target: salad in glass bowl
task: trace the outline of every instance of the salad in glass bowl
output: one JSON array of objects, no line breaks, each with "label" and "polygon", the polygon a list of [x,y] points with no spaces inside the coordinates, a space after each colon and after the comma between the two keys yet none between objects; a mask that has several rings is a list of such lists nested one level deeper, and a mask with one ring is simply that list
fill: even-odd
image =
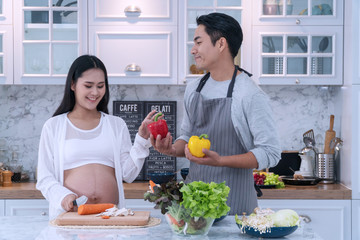
[{"label": "salad in glass bowl", "polygon": [[276,212],[268,208],[266,209],[255,208],[253,213],[248,216],[243,215],[242,217],[235,216],[235,220],[242,233],[256,237],[267,238],[276,238],[285,236],[290,234],[294,232],[298,227],[300,223],[300,219],[297,213],[290,209],[283,209]]},{"label": "salad in glass bowl", "polygon": [[230,188],[223,183],[205,183],[201,181],[196,181],[191,183],[185,184],[182,182],[179,183],[172,181],[165,184],[157,185],[149,184],[153,186],[151,190],[144,194],[144,199],[156,203],[155,208],[160,209],[162,214],[164,214],[167,221],[173,233],[180,235],[207,235],[215,219],[219,218],[227,214],[230,209],[226,203]]}]

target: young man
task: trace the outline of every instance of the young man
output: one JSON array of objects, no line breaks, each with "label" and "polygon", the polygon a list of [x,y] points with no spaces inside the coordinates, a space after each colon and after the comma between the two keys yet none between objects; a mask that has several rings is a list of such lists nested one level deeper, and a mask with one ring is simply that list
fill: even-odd
[{"label": "young man", "polygon": [[[249,215],[257,205],[257,200],[252,172],[254,168],[261,169],[268,168],[276,165],[280,159],[280,146],[276,128],[266,94],[254,83],[246,71],[234,65],[234,58],[237,54],[241,45],[243,37],[240,25],[233,17],[220,13],[212,13],[197,18],[197,28],[194,35],[194,45],[191,52],[194,56],[197,68],[208,72],[202,79],[189,83],[186,89],[184,97],[184,116],[181,128],[181,135],[172,145],[172,137],[169,133],[165,139],[155,135],[150,137],[152,144],[157,151],[168,155],[180,157],[186,156],[190,161],[190,167],[186,182],[197,181],[212,182],[225,182],[231,188],[227,204],[231,207],[230,214],[241,214],[245,212]],[[202,149],[206,157],[198,158],[190,154],[186,143],[192,135],[199,135],[207,133],[212,144],[210,150]]]}]

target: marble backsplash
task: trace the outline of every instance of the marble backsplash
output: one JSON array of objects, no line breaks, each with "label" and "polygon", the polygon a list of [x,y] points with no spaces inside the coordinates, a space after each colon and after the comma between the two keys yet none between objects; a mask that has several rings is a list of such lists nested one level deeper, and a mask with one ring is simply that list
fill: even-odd
[{"label": "marble backsplash", "polygon": [[[37,163],[37,153],[40,134],[44,123],[53,113],[62,99],[64,86],[32,85],[1,85],[0,90],[0,138],[5,139],[7,143],[7,157],[11,159],[11,153],[15,145],[19,150],[19,158],[24,170],[30,173],[31,178],[33,178]],[[340,87],[298,86],[260,86],[268,94],[280,136],[282,150],[298,150],[303,147],[302,134],[309,129],[314,129],[317,145],[321,152],[325,132],[329,127],[329,115],[335,112],[337,97],[340,93]],[[164,86],[120,85],[111,85],[110,90],[110,98],[109,110],[112,115],[112,101],[117,100],[129,101],[134,100],[147,100],[162,101],[166,100],[177,101],[178,105],[177,113],[178,117],[177,124],[177,133],[179,133],[183,110],[183,97],[185,86]],[[178,168],[188,166],[188,160],[180,158],[177,162]],[[339,124],[335,124],[335,129],[339,135]],[[335,115],[335,123],[340,120],[340,116]],[[5,161],[1,158],[0,163]]]}]

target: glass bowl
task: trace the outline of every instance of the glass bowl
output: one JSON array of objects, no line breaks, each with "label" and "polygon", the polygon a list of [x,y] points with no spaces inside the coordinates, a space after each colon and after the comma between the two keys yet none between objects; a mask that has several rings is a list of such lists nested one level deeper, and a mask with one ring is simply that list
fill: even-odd
[{"label": "glass bowl", "polygon": [[214,220],[213,218],[205,218],[201,217],[196,219],[192,217],[186,220],[176,220],[173,216],[166,212],[165,217],[173,233],[177,234],[178,235],[200,235],[204,236],[207,235],[210,229],[213,224]]},{"label": "glass bowl", "polygon": [[161,173],[148,173],[148,177],[150,181],[151,179],[154,183],[159,184],[170,182],[171,180],[175,178],[175,173],[171,172],[165,172]]},{"label": "glass bowl", "polygon": [[298,227],[296,224],[296,226],[286,227],[272,227],[268,230],[265,232],[260,232],[259,230],[252,228],[254,227],[246,226],[242,227],[242,225],[237,223],[236,223],[239,228],[241,231],[241,232],[254,237],[263,238],[280,238],[288,235],[294,232]]}]

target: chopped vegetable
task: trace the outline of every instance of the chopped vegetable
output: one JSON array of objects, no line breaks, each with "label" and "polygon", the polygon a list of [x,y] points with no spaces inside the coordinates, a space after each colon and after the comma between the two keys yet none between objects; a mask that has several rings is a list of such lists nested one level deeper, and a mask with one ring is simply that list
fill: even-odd
[{"label": "chopped vegetable", "polygon": [[83,215],[94,214],[103,212],[107,209],[115,207],[114,206],[114,204],[108,203],[103,203],[99,204],[84,204],[79,206],[78,209],[78,213],[79,215]]},{"label": "chopped vegetable", "polygon": [[107,215],[102,215],[101,218],[104,219],[109,219],[111,217]]},{"label": "chopped vegetable", "polygon": [[188,144],[188,147],[190,152],[193,156],[198,157],[200,158],[205,156],[205,154],[203,152],[203,148],[208,149],[210,149],[211,143],[207,134],[202,134],[199,136],[194,136],[190,137]]},{"label": "chopped vegetable", "polygon": [[155,117],[154,122],[148,125],[147,127],[150,132],[154,137],[155,138],[159,135],[161,135],[162,138],[165,138],[168,132],[168,127],[166,121],[163,119],[158,119],[158,117],[163,115],[160,111]]}]

